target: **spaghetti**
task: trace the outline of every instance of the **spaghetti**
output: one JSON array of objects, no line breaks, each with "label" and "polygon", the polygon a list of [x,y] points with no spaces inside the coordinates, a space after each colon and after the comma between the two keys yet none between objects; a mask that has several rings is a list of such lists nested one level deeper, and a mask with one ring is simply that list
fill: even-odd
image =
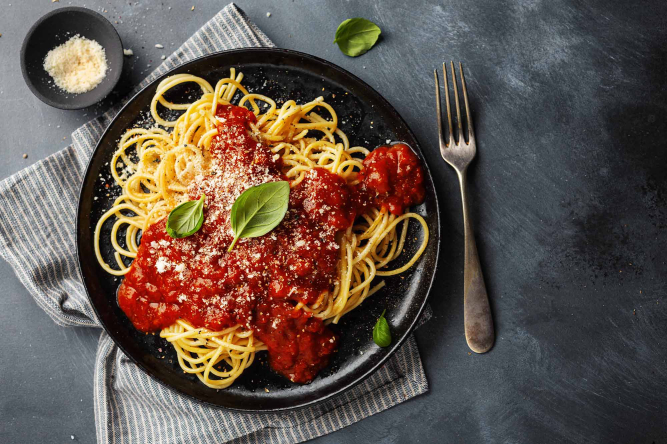
[{"label": "spaghetti", "polygon": [[[132,128],[123,135],[110,163],[111,174],[122,191],[111,207],[98,221],[94,237],[96,256],[101,266],[109,273],[117,276],[126,275],[139,264],[127,266],[127,262],[136,259],[142,249],[159,249],[166,240],[150,235],[151,243],[145,247],[148,229],[162,222],[175,206],[189,199],[193,189],[201,186],[202,177],[209,177],[219,159],[214,149],[226,132],[225,121],[232,102],[238,97],[237,105],[249,109],[254,116],[248,122],[251,137],[268,149],[293,190],[304,190],[319,170],[325,170],[350,189],[372,189],[376,196],[388,185],[378,180],[378,173],[387,170],[389,160],[416,159],[407,146],[381,147],[371,152],[364,147],[350,146],[347,136],[338,127],[336,111],[320,97],[301,105],[290,99],[279,107],[270,97],[248,92],[241,83],[243,74],[231,69],[230,77],[221,79],[214,87],[202,78],[187,74],[179,74],[164,79],[158,86],[151,104],[151,114],[157,125],[149,129]],[[371,196],[357,209],[355,222],[341,225],[336,233],[337,251],[336,279],[315,297],[303,297],[289,306],[291,311],[302,312],[305,323],[310,318],[319,319],[325,324],[338,322],[342,317],[384,286],[384,280],[373,286],[375,278],[399,274],[412,267],[425,250],[428,240],[428,229],[425,221],[419,214],[403,211],[415,198],[401,200],[395,196],[382,200]],[[194,374],[207,386],[218,389],[230,386],[253,361],[255,352],[273,348],[258,338],[251,322],[215,329],[207,328],[200,322],[181,317],[162,329],[160,335],[175,348],[182,371]],[[413,257],[398,269],[384,269],[404,251],[409,219],[415,219],[424,228],[422,242]],[[202,96],[191,104],[172,103],[165,97],[172,88],[187,83],[196,84]],[[100,240],[106,222],[111,223],[110,236],[115,265],[106,264],[100,249]],[[156,262],[156,267],[171,267],[170,272],[183,276],[183,264],[170,263],[161,256]],[[312,369],[301,376],[283,372],[292,381],[307,382],[321,366]],[[172,121],[160,115],[160,109],[182,114]],[[138,329],[149,331],[158,324],[143,324],[131,317]],[[120,306],[128,313],[128,299],[119,293]],[[335,345],[333,334],[327,336],[320,331],[330,342]],[[329,114],[328,119],[319,114],[322,110]],[[267,176],[257,181],[270,181]]]}]

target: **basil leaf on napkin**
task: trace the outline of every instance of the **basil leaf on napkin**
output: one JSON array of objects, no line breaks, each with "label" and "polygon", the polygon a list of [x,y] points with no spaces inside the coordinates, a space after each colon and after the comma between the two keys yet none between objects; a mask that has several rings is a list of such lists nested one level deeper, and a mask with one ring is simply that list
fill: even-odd
[{"label": "basil leaf on napkin", "polygon": [[181,204],[174,208],[169,214],[166,225],[166,232],[173,238],[183,238],[192,235],[200,229],[203,223],[203,211],[205,196],[203,193],[199,200],[188,201]]},{"label": "basil leaf on napkin", "polygon": [[340,24],[336,32],[334,43],[337,43],[341,51],[348,56],[355,57],[364,54],[375,45],[381,33],[381,29],[374,23],[364,18],[352,18],[344,21]]},{"label": "basil leaf on napkin", "polygon": [[261,236],[271,231],[281,222],[285,215],[288,207],[290,188],[288,181],[279,181],[266,183],[247,189],[237,198],[232,207],[231,214],[231,226],[234,233],[234,239],[227,251],[231,251],[239,238],[249,238]]},{"label": "basil leaf on napkin", "polygon": [[373,339],[376,344],[381,347],[386,347],[390,345],[392,340],[390,331],[388,323],[384,316],[386,310],[384,310],[375,325],[373,329]]}]

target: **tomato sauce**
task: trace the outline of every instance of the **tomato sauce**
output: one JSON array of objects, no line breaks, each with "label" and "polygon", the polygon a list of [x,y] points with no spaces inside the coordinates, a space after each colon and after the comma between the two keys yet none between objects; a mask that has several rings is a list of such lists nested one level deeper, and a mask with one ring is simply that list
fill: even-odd
[{"label": "tomato sauce", "polygon": [[209,165],[196,176],[188,192],[191,199],[197,199],[205,193],[204,225],[195,235],[180,239],[172,239],[165,231],[166,219],[154,224],[143,233],[138,254],[118,291],[118,303],[137,329],[146,332],[159,331],[183,317],[195,326],[218,330],[239,324],[253,331],[267,345],[270,364],[274,370],[295,382],[304,383],[311,381],[328,362],[338,343],[338,337],[319,319],[302,310],[293,309],[298,302],[311,303],[333,287],[338,277],[337,265],[340,255],[337,233],[348,228],[369,205],[381,206],[396,214],[424,199],[423,175],[417,158],[407,146],[379,147],[366,158],[359,186],[351,187],[339,176],[319,167],[309,171],[303,181],[291,190],[287,214],[278,227],[265,236],[239,240],[231,252],[226,252],[234,237],[229,220],[232,203],[247,188],[267,182],[285,180],[281,158],[251,136],[249,123],[255,122],[255,116],[245,108],[229,105],[217,108],[218,134],[211,143]]},{"label": "tomato sauce", "polygon": [[418,158],[407,145],[399,143],[392,146],[384,146],[376,148],[363,161],[364,168],[359,174],[361,191],[367,194],[367,204],[378,206],[396,215],[400,215],[410,206],[423,202],[425,194],[423,172]]}]

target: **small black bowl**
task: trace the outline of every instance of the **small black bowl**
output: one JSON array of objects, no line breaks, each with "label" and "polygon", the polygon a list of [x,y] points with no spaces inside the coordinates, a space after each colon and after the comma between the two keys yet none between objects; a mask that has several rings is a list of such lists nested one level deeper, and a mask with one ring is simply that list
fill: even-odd
[{"label": "small black bowl", "polygon": [[[116,85],[122,73],[123,57],[123,47],[120,37],[111,23],[98,13],[82,7],[65,7],[53,11],[40,18],[29,30],[24,40],[21,50],[21,66],[23,77],[33,94],[48,105],[62,109],[81,109],[97,103],[109,94]],[[107,62],[107,72],[105,78],[91,91],[79,94],[71,94],[57,87],[43,66],[45,57],[50,50],[64,43],[77,34],[88,39],[97,41],[105,50]]]}]

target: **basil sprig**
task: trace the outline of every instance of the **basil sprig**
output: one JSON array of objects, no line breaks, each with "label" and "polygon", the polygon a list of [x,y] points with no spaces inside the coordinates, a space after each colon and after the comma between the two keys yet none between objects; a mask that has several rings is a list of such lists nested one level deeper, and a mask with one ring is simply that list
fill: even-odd
[{"label": "basil sprig", "polygon": [[375,45],[381,33],[381,29],[374,23],[364,18],[352,18],[344,21],[340,24],[336,32],[334,41],[343,53],[349,56],[354,57],[364,54]]},{"label": "basil sprig", "polygon": [[188,201],[181,204],[174,208],[169,214],[166,225],[166,232],[173,238],[183,238],[192,235],[200,229],[203,223],[203,210],[205,198],[204,193],[199,200]]},{"label": "basil sprig", "polygon": [[288,181],[280,181],[266,183],[246,189],[235,201],[231,210],[231,226],[234,233],[234,239],[227,251],[231,251],[239,238],[249,238],[261,236],[271,231],[281,222],[285,215],[288,207],[290,188]]},{"label": "basil sprig", "polygon": [[386,347],[390,345],[392,340],[391,338],[391,334],[388,323],[384,316],[386,310],[384,310],[375,325],[373,329],[373,339],[376,344],[381,347]]}]

